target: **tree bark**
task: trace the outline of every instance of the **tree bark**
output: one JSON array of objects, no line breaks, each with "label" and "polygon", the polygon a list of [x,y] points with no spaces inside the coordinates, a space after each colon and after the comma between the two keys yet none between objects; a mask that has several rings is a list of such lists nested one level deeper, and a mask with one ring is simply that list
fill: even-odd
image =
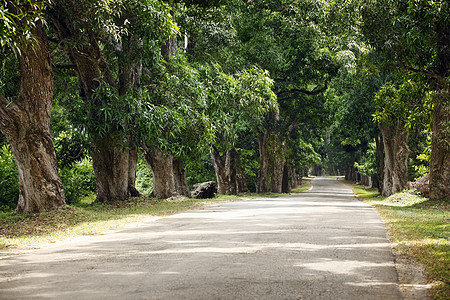
[{"label": "tree bark", "polygon": [[285,143],[281,141],[280,133],[266,130],[260,135],[259,141],[260,161],[260,166],[258,172],[258,177],[256,185],[256,189],[258,193],[265,193],[267,192],[282,193],[283,173],[285,161]]},{"label": "tree bark", "polygon": [[373,186],[377,188],[380,193],[383,189],[383,184],[384,178],[383,180],[384,172],[384,150],[382,138],[378,134],[375,138],[376,146],[376,161],[377,173],[374,177],[373,182]]},{"label": "tree bark", "polygon": [[450,199],[450,98],[449,91],[447,90],[436,96],[433,114],[432,129],[432,146],[430,170],[430,198],[437,199]]},{"label": "tree bark", "polygon": [[153,175],[153,196],[159,199],[165,199],[176,196],[178,195],[174,176],[173,167],[173,156],[165,154],[161,150],[143,146],[143,154],[144,158],[150,167],[152,171]]},{"label": "tree bark", "polygon": [[226,150],[224,154],[220,155],[219,151],[215,150],[211,152],[211,157],[216,174],[218,194],[237,194],[236,177],[235,158],[231,150]]},{"label": "tree bark", "polygon": [[389,196],[401,191],[407,187],[407,162],[410,151],[408,145],[408,136],[404,132],[404,121],[398,120],[391,126],[379,126],[382,133],[384,152],[384,163],[383,188],[381,194],[383,196]]},{"label": "tree bark", "polygon": [[266,131],[261,133],[258,140],[260,159],[260,165],[258,171],[256,186],[256,193],[265,193],[269,192],[270,180],[269,172],[270,164],[270,156],[268,152],[268,132]]},{"label": "tree bark", "polygon": [[91,153],[93,161],[93,166],[96,179],[97,195],[97,201],[102,202],[108,202],[121,201],[127,199],[129,195],[128,188],[130,151],[119,144],[111,142],[111,138],[110,136],[92,138],[92,148]]},{"label": "tree bark", "polygon": [[30,212],[37,213],[61,207],[65,205],[64,191],[58,171],[56,156],[50,130],[50,116],[53,93],[53,76],[50,59],[48,43],[42,24],[38,21],[32,31],[36,39],[36,43],[28,48],[19,56],[20,88],[17,103],[10,102],[0,95],[0,129],[10,144],[15,157],[19,175],[19,197],[16,213]]},{"label": "tree bark", "polygon": [[175,186],[177,193],[177,194],[182,195],[189,197],[190,197],[190,192],[186,179],[186,173],[184,167],[183,160],[179,158],[175,158],[174,160],[173,158],[173,172],[174,176]]}]

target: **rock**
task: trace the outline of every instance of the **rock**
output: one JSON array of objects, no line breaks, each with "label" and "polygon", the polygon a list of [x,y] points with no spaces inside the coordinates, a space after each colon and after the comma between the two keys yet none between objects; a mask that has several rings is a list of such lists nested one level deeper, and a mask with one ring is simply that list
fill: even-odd
[{"label": "rock", "polygon": [[195,184],[193,187],[194,190],[192,191],[191,196],[192,198],[201,199],[213,198],[214,197],[217,190],[216,187],[216,183],[213,181],[208,181],[210,182],[206,182]]},{"label": "rock", "polygon": [[414,182],[411,184],[413,188],[422,193],[425,197],[429,197],[430,191],[430,174],[426,174],[426,175],[422,177],[415,182]]}]

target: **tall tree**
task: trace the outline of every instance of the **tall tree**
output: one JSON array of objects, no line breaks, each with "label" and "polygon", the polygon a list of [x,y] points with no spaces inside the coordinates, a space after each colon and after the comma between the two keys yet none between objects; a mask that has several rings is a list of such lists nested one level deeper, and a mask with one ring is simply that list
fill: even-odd
[{"label": "tall tree", "polygon": [[385,54],[385,58],[388,66],[393,66],[399,71],[409,74],[419,74],[428,82],[429,90],[433,96],[434,102],[432,128],[432,149],[430,171],[431,175],[430,182],[430,196],[437,199],[450,197],[450,135],[448,130],[450,122],[450,91],[448,78],[450,70],[450,8],[449,1],[401,0],[392,1],[386,0],[365,1],[362,5],[363,22],[362,27],[364,33],[375,48]]},{"label": "tall tree", "polygon": [[2,55],[11,55],[10,51],[14,51],[17,57],[20,82],[17,95],[0,95],[0,130],[6,136],[14,154],[19,174],[19,182],[20,190],[17,208],[17,213],[30,212],[39,212],[60,207],[65,204],[64,191],[58,171],[57,162],[50,129],[50,114],[53,97],[53,73],[50,58],[49,46],[42,19],[42,12],[50,2],[47,1],[6,1],[0,8],[2,15],[0,20],[1,34],[0,38],[3,46]]},{"label": "tall tree", "polygon": [[140,1],[128,0],[122,2],[100,1],[94,3],[89,1],[57,1],[50,15],[59,40],[62,44],[76,72],[80,86],[80,94],[85,103],[86,127],[90,137],[94,170],[96,175],[97,200],[103,202],[126,199],[129,195],[137,195],[134,187],[137,155],[136,146],[140,142],[133,134],[141,129],[136,122],[137,111],[145,108],[140,100],[140,82],[143,54],[153,58],[154,45],[160,43],[160,37],[170,34],[172,26],[166,6],[157,1]]}]

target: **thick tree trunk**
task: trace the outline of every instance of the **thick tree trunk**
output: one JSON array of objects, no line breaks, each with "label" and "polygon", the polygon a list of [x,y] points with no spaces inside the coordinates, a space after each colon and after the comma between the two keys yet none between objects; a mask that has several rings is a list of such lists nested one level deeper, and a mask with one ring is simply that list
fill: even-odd
[{"label": "thick tree trunk", "polygon": [[174,176],[173,167],[173,156],[165,154],[158,149],[155,149],[145,146],[143,148],[143,154],[144,158],[149,165],[152,171],[153,175],[153,196],[159,199],[165,199],[176,196],[178,195]]},{"label": "thick tree trunk", "polygon": [[97,194],[97,201],[102,202],[111,202],[124,200],[128,198],[129,194],[128,184],[129,176],[130,151],[122,146],[111,142],[112,138],[106,136],[104,137],[95,137],[92,141],[92,148],[91,152],[96,180]]},{"label": "thick tree trunk", "polygon": [[135,197],[141,196],[141,194],[136,188],[136,180],[137,164],[138,156],[137,149],[133,149],[129,151],[128,176],[128,188],[127,186],[128,191],[128,195]]},{"label": "thick tree trunk", "polygon": [[6,137],[11,145],[15,157],[19,175],[19,185],[20,189],[17,209],[17,213],[32,212],[36,213],[60,207],[65,205],[64,190],[59,176],[56,157],[50,131],[50,115],[53,93],[53,75],[50,60],[48,44],[42,24],[38,23],[32,31],[37,40],[36,44],[31,46],[22,53],[19,58],[20,78],[20,87],[17,104],[10,102],[0,95],[0,130]]},{"label": "thick tree trunk", "polygon": [[217,151],[211,152],[211,157],[216,174],[218,194],[236,194],[238,193],[236,173],[236,155],[235,150],[228,150],[222,155]]},{"label": "thick tree trunk", "polygon": [[432,129],[432,146],[430,172],[430,198],[437,199],[450,199],[450,96],[448,90],[437,96],[434,107]]},{"label": "thick tree trunk", "polygon": [[175,158],[177,159],[173,159],[173,170],[174,176],[175,186],[177,193],[177,194],[189,197],[190,196],[190,192],[186,179],[186,173],[184,167],[183,160],[179,158]]},{"label": "thick tree trunk", "polygon": [[279,135],[277,135],[274,140],[274,148],[278,150],[271,154],[275,157],[272,158],[271,179],[271,192],[276,193],[283,193],[283,183],[285,159],[285,144],[281,143]]},{"label": "thick tree trunk", "polygon": [[258,171],[258,175],[256,189],[258,193],[264,193],[269,192],[280,193],[282,192],[284,164],[285,164],[285,143],[281,141],[281,138],[279,133],[266,130],[266,131],[261,134],[259,139],[260,161],[260,166]]},{"label": "thick tree trunk", "polygon": [[383,196],[389,196],[401,191],[407,187],[407,162],[409,155],[408,136],[404,134],[404,121],[397,120],[396,124],[389,126],[380,126],[382,134],[385,153],[384,158],[384,163],[383,188],[381,194]]}]

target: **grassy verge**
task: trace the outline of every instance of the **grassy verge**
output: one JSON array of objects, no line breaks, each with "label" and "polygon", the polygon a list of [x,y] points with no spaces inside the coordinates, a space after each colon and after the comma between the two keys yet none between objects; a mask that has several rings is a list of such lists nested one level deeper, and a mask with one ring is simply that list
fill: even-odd
[{"label": "grassy verge", "polygon": [[[33,248],[45,243],[50,243],[76,236],[101,234],[109,230],[123,226],[129,223],[139,222],[152,217],[161,217],[185,211],[208,204],[238,201],[254,198],[265,197],[276,197],[283,194],[270,193],[262,195],[256,194],[247,194],[235,196],[231,195],[221,195],[212,199],[193,199],[157,200],[146,198],[134,198],[122,203],[108,204],[92,203],[93,198],[87,198],[75,206],[68,206],[63,209],[37,214],[14,215],[10,213],[0,213],[0,249],[9,248]],[[307,190],[310,182],[306,179],[303,185],[293,191],[297,193]]]},{"label": "grassy verge", "polygon": [[384,220],[387,228],[398,252],[413,258],[425,266],[428,274],[428,280],[433,286],[431,291],[433,299],[449,299],[450,291],[450,200],[430,200],[412,192],[406,192],[398,193],[389,197],[379,197],[375,189],[369,189],[359,186],[354,186],[354,192],[366,202],[376,207]]}]

